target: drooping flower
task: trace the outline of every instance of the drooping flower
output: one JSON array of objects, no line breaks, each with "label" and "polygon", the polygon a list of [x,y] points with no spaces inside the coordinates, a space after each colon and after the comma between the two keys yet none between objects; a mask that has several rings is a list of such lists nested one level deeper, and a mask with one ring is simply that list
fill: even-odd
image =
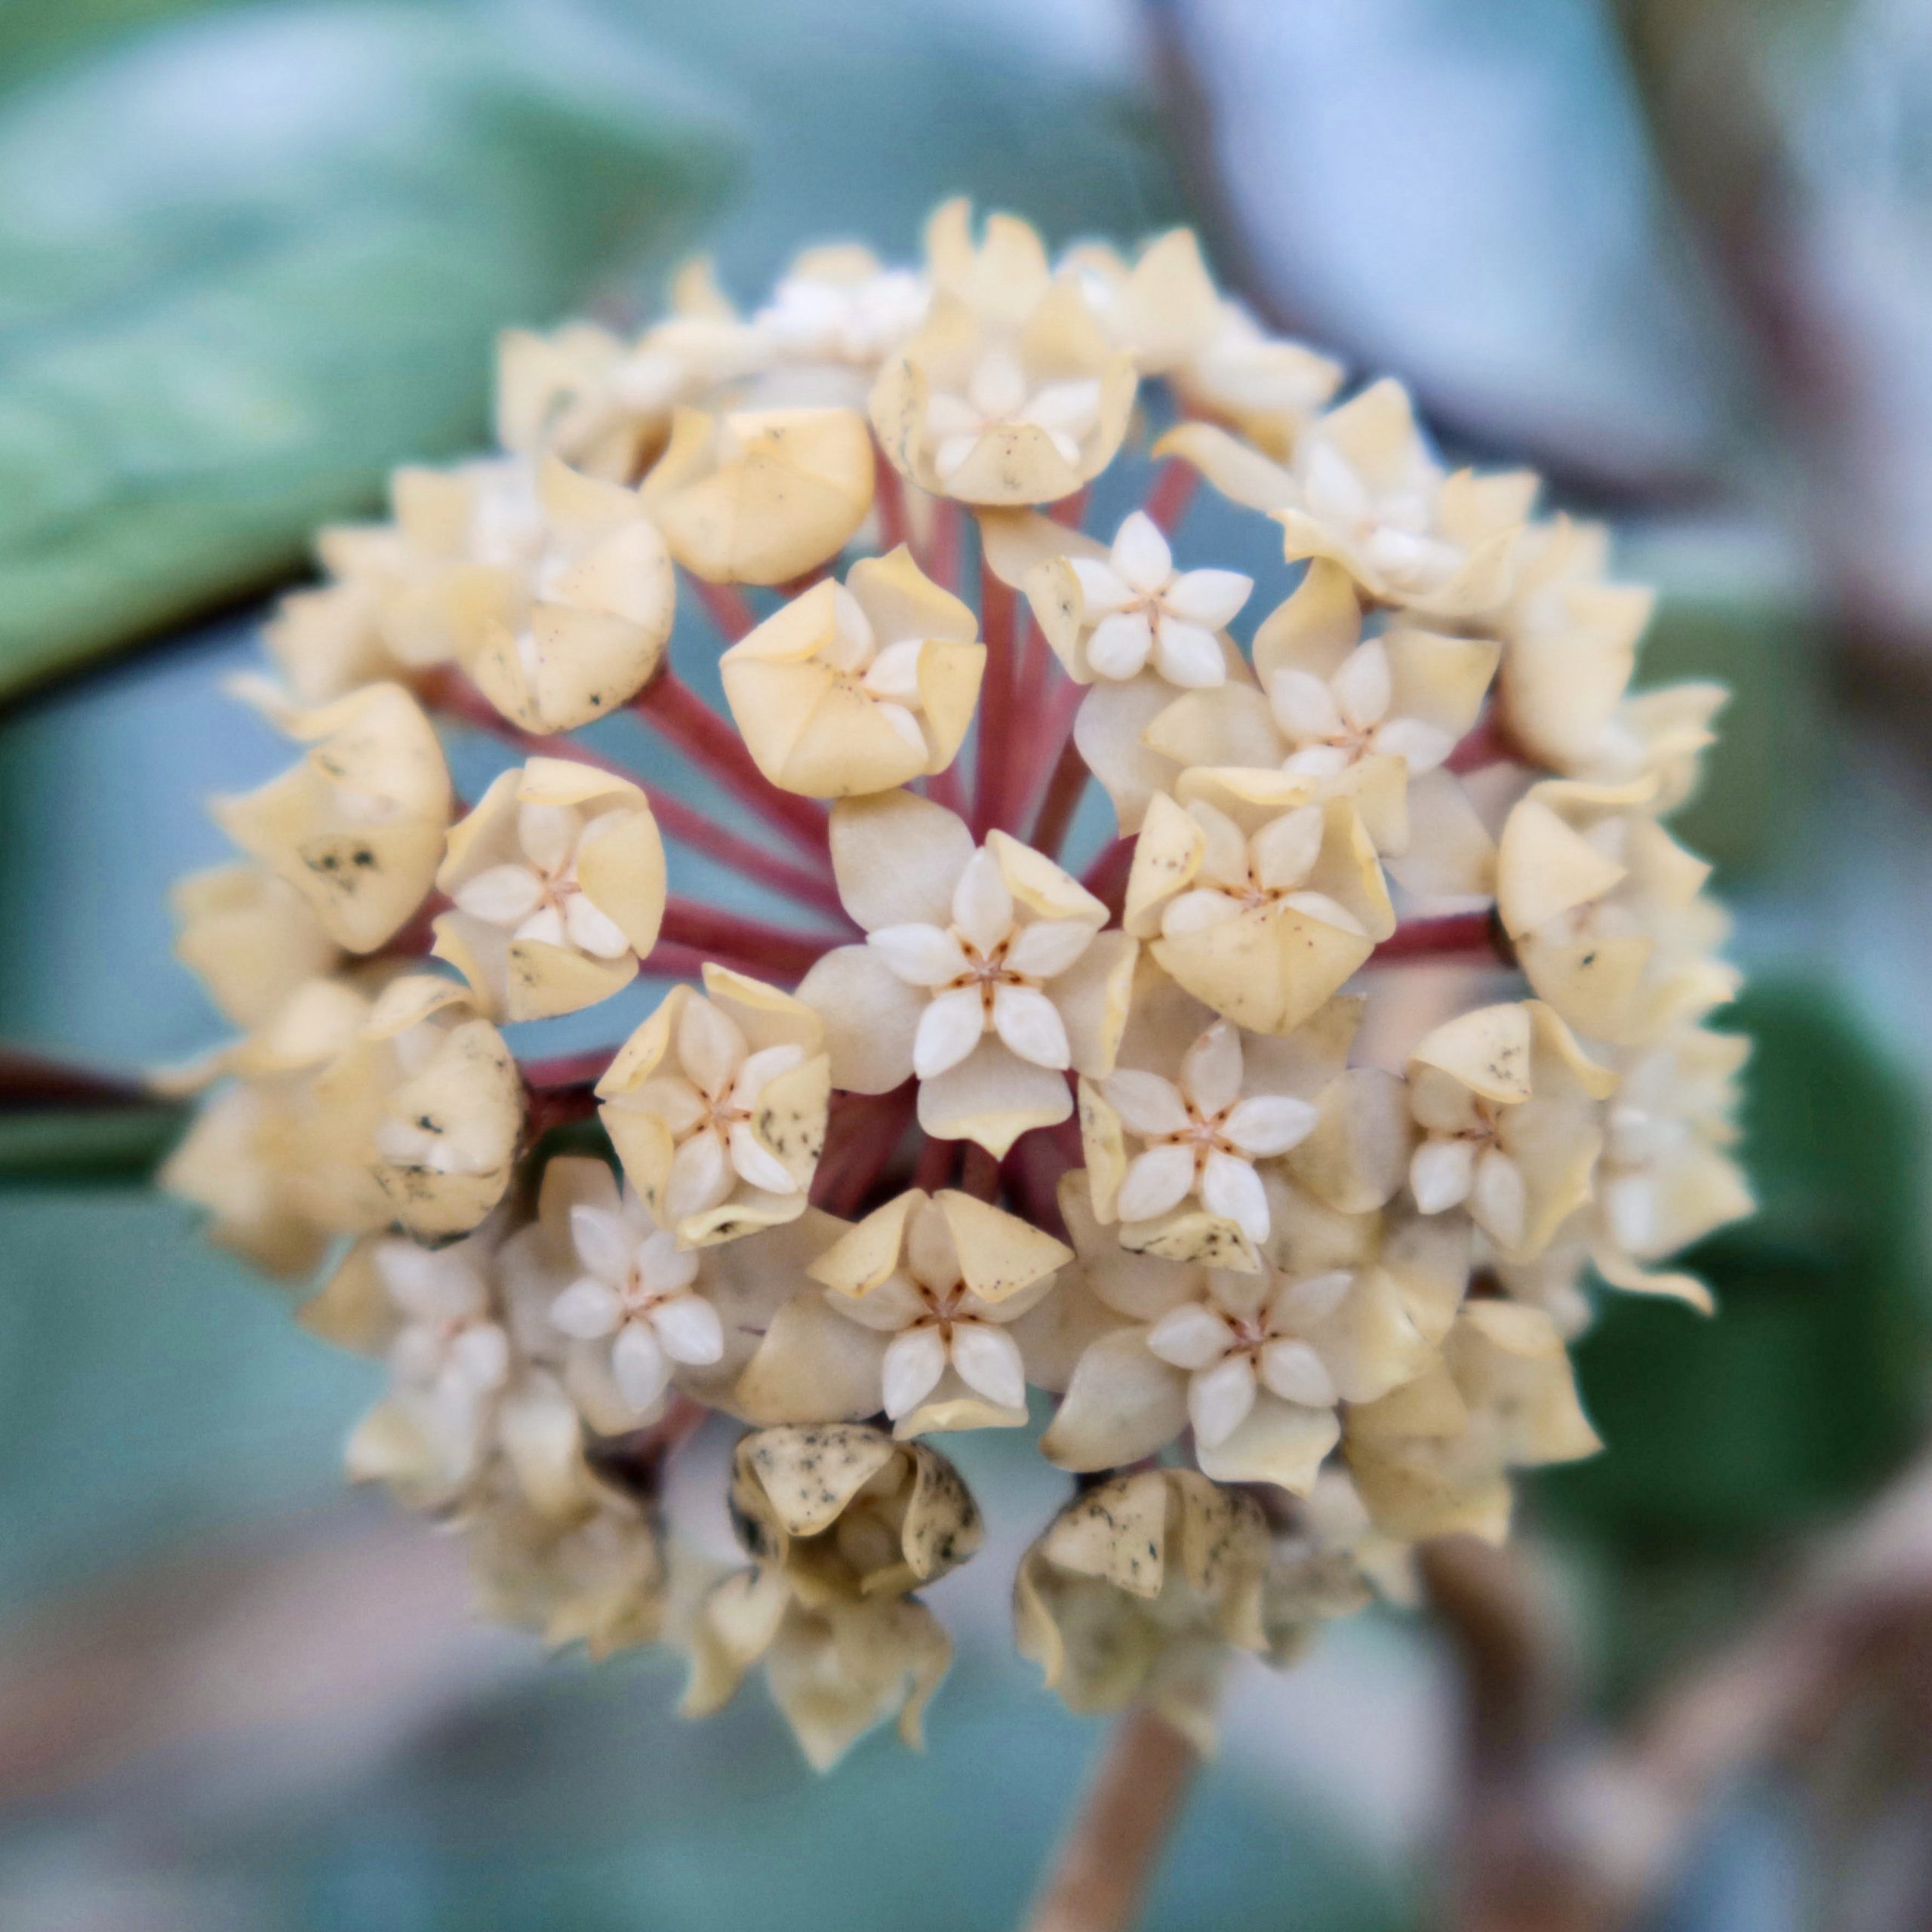
[{"label": "drooping flower", "polygon": [[842,584],[823,581],[779,611],[726,652],[720,666],[731,712],[758,768],[777,786],[812,797],[834,798],[886,791],[951,764],[971,722],[986,660],[974,612],[925,577],[903,545],[888,556],[855,563]]},{"label": "drooping flower", "polygon": [[663,844],[641,787],[588,764],[534,757],[523,767],[499,774],[475,808],[452,829],[435,883],[455,903],[434,921],[435,953],[460,970],[478,999],[512,1021],[548,1017],[595,1004],[627,986],[656,942],[666,900]]},{"label": "drooping flower", "polygon": [[1106,907],[1052,862],[998,830],[980,848],[961,819],[937,805],[902,792],[841,802],[832,811],[832,853],[845,908],[869,935],[865,946],[835,949],[814,964],[798,992],[824,1020],[835,1086],[860,1093],[883,1093],[916,1076],[921,1125],[938,1137],[971,1140],[1002,1156],[1022,1132],[1067,1118],[1073,1111],[1066,1071],[1102,1076],[1110,1069],[1123,1023],[1137,948],[1124,934],[1106,931]]},{"label": "drooping flower", "polygon": [[924,1706],[950,1664],[951,1644],[931,1612],[910,1591],[944,1574],[974,1553],[984,1534],[977,1505],[952,1465],[923,1444],[898,1444],[880,1432],[851,1423],[764,1429],[741,1440],[734,1458],[731,1500],[734,1524],[755,1567],[728,1577],[703,1598],[683,1637],[692,1667],[682,1708],[688,1715],[705,1715],[731,1700],[749,1669],[762,1661],[771,1692],[814,1767],[826,1770],[875,1724],[896,1715],[902,1740],[917,1746]]},{"label": "drooping flower", "polygon": [[1220,1676],[1229,1647],[1260,1654],[1267,1648],[1260,1604],[1269,1549],[1266,1521],[1253,1500],[1186,1469],[1148,1469],[1116,1477],[1084,1492],[1061,1512],[1023,1558],[1015,1586],[1016,1641],[1021,1654],[1041,1665],[1046,1682],[1075,1712],[1115,1712],[1141,1698],[1207,1752],[1215,1743]]}]

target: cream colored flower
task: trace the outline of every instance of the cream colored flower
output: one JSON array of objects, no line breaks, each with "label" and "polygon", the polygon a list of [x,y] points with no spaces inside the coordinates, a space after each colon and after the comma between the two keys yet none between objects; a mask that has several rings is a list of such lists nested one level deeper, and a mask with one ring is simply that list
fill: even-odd
[{"label": "cream colored flower", "polygon": [[1592,1192],[1593,1171],[1603,1142],[1604,1101],[1616,1085],[1614,1072],[1589,1058],[1555,1012],[1534,999],[1470,1011],[1438,1026],[1414,1051],[1408,1068],[1413,1113],[1424,1135],[1411,1161],[1410,1183],[1419,1210],[1430,1215],[1463,1207],[1506,1260],[1531,1261]]},{"label": "cream colored flower", "polygon": [[777,989],[707,962],[703,994],[679,986],[626,1041],[598,1084],[601,1120],[644,1204],[688,1247],[732,1240],[801,1214],[826,1132],[829,1072],[821,1021],[809,1006]]},{"label": "cream colored flower", "polygon": [[1377,1401],[1350,1409],[1343,1444],[1350,1472],[1375,1525],[1386,1534],[1407,1540],[1463,1533],[1500,1543],[1507,1534],[1512,1506],[1508,1469],[1578,1460],[1601,1447],[1579,1405],[1570,1362],[1556,1327],[1542,1310],[1509,1302],[1484,1300],[1466,1304],[1444,1341],[1441,1363]]},{"label": "cream colored flower", "polygon": [[544,1167],[536,1220],[506,1242],[499,1269],[521,1304],[541,1307],[554,1345],[561,1352],[563,1384],[590,1428],[601,1435],[622,1435],[652,1417],[671,1386],[712,1407],[736,1414],[734,1388],[780,1309],[794,1297],[817,1297],[804,1269],[834,1238],[841,1224],[811,1208],[789,1221],[730,1243],[688,1251],[657,1223],[633,1189],[620,1185],[603,1160],[558,1155]]},{"label": "cream colored flower", "polygon": [[1103,932],[1106,908],[1057,866],[998,830],[980,848],[956,815],[906,792],[841,801],[832,814],[832,857],[844,906],[869,936],[864,946],[835,949],[814,964],[798,992],[824,1019],[834,1086],[860,1092],[884,1092],[916,1076],[921,1125],[940,1138],[969,1139],[1002,1156],[1021,1132],[1067,1118],[1073,1109],[1066,1071],[1101,1076],[1111,1069],[1125,1013],[1137,947],[1124,934]]},{"label": "cream colored flower", "polygon": [[1501,712],[1511,740],[1535,760],[1567,775],[1596,774],[1598,762],[1617,740],[1615,721],[1632,674],[1639,641],[1650,620],[1655,600],[1651,590],[1609,582],[1607,529],[1560,515],[1549,523],[1529,526],[1518,547],[1518,577],[1511,597],[1493,620],[1503,646],[1497,688]]},{"label": "cream colored flower", "polygon": [[642,497],[676,561],[697,576],[714,582],[766,585],[789,583],[833,558],[859,529],[872,505],[875,485],[873,446],[862,415],[843,408],[781,408],[717,413],[682,408],[674,414],[669,444],[641,485]]},{"label": "cream colored flower", "polygon": [[259,864],[242,861],[186,875],[172,887],[169,897],[177,927],[175,955],[198,976],[224,1017],[245,1029],[266,1023],[300,984],[331,972],[343,959],[341,950],[325,931],[305,897],[281,877]]},{"label": "cream colored flower", "polygon": [[1209,424],[1185,423],[1163,438],[1155,452],[1192,461],[1217,488],[1236,501],[1266,511],[1283,525],[1287,559],[1331,558],[1348,571],[1368,600],[1442,617],[1468,617],[1496,608],[1512,587],[1515,549],[1534,500],[1537,482],[1531,473],[1444,472],[1420,434],[1407,395],[1398,383],[1385,379],[1317,419],[1297,438],[1289,463],[1279,464]]},{"label": "cream colored flower", "polygon": [[1137,510],[1121,523],[1105,563],[1075,556],[1068,561],[1082,592],[1083,617],[1093,624],[1083,643],[1088,675],[1118,681],[1134,677],[1150,664],[1168,682],[1184,688],[1217,686],[1226,681],[1226,665],[1219,633],[1240,611],[1252,590],[1252,580],[1237,572],[1217,569],[1177,571],[1167,540],[1146,513]]},{"label": "cream colored flower", "polygon": [[647,682],[661,663],[675,615],[675,581],[668,550],[635,491],[578,474],[552,457],[537,473],[540,538],[526,555],[494,566],[477,565],[466,571],[452,594],[464,665],[480,688],[506,717],[526,731],[543,735],[574,729],[620,707]]},{"label": "cream colored flower", "polygon": [[1267,456],[1280,460],[1291,456],[1302,434],[1340,387],[1343,373],[1342,365],[1296,342],[1268,335],[1241,303],[1222,299],[1208,336],[1170,376],[1189,413],[1230,424]]},{"label": "cream colored flower", "polygon": [[869,249],[854,245],[835,245],[803,251],[774,286],[770,301],[752,316],[750,325],[770,346],[782,370],[764,378],[766,387],[777,384],[786,400],[836,404],[863,408],[877,370],[885,358],[900,348],[924,320],[932,294],[926,277],[913,271],[884,267]]},{"label": "cream colored flower", "polygon": [[1304,1493],[1337,1438],[1337,1405],[1374,1401],[1425,1370],[1459,1303],[1468,1275],[1468,1238],[1405,1217],[1337,1216],[1278,1178],[1269,1177],[1272,1232],[1257,1272],[1244,1273],[1131,1253],[1112,1244],[1081,1202],[1062,1196],[1087,1287],[1121,1320],[1091,1340],[1073,1370],[1062,1405],[1041,1445],[1050,1460],[1075,1470],[1114,1467],[1156,1452],[1192,1423],[1200,1467],[1216,1480],[1265,1481]]},{"label": "cream colored flower", "polygon": [[754,374],[769,361],[770,346],[762,333],[743,322],[715,283],[708,262],[685,263],[673,281],[670,315],[630,343],[596,325],[577,321],[546,335],[518,330],[507,331],[499,340],[496,399],[497,438],[504,448],[532,458],[552,454],[587,474],[617,483],[633,483],[663,450],[675,408]]},{"label": "cream colored flower", "polygon": [[1498,844],[1497,911],[1532,987],[1582,1035],[1617,1045],[1638,1044],[1675,1021],[1695,1018],[1734,996],[1739,976],[1715,955],[1728,934],[1728,921],[1720,907],[1701,895],[1710,868],[1677,844],[1651,814],[1656,782],[1646,778],[1620,787],[1552,780],[1534,786],[1512,810]]},{"label": "cream colored flower", "polygon": [[1256,1032],[1287,1033],[1313,1015],[1362,964],[1395,923],[1380,866],[1358,812],[1345,801],[1307,804],[1306,780],[1260,771],[1198,770],[1183,774],[1179,798],[1156,795],[1136,843],[1124,919],[1128,931],[1149,939],[1152,955],[1177,982],[1223,1016]]},{"label": "cream colored flower", "polygon": [[926,578],[903,545],[887,557],[864,559],[852,566],[843,585],[823,581],[780,610],[724,654],[721,668],[728,701],[752,758],[774,785],[810,796],[832,798],[885,791],[951,764],[971,722],[986,660],[973,611]]},{"label": "cream colored flower", "polygon": [[307,711],[289,704],[264,682],[247,681],[237,688],[288,736],[312,747],[300,764],[250,794],[214,801],[214,817],[230,838],[301,893],[330,937],[349,952],[368,953],[386,943],[420,906],[434,879],[453,801],[448,772],[435,731],[414,698],[396,684],[369,685],[320,708]]},{"label": "cream colored flower", "polygon": [[1203,1217],[1231,1227],[1250,1251],[1229,1256],[1229,1266],[1259,1266],[1251,1251],[1271,1231],[1267,1198],[1256,1163],[1285,1153],[1307,1138],[1318,1121],[1317,1108],[1307,1099],[1271,1089],[1266,1056],[1251,1073],[1239,1030],[1225,1020],[1208,1026],[1181,1056],[1173,1079],[1141,1066],[1121,1066],[1103,1081],[1082,1084],[1081,1120],[1096,1211],[1105,1220],[1121,1220],[1127,1245],[1173,1254],[1174,1247],[1152,1238],[1149,1225],[1165,1223],[1192,1198]]},{"label": "cream colored flower", "polygon": [[779,1313],[738,1389],[740,1403],[758,1420],[799,1421],[884,1413],[901,1439],[937,1430],[1022,1425],[1026,1419],[1023,1319],[1041,1306],[1072,1251],[1014,1216],[955,1190],[930,1197],[915,1189],[889,1202],[844,1233],[811,1265],[810,1275],[826,1288],[823,1307],[795,1301]]},{"label": "cream colored flower", "polygon": [[581,1503],[568,1515],[534,1509],[518,1497],[497,1498],[467,1514],[461,1525],[478,1613],[496,1620],[533,1630],[554,1651],[582,1643],[593,1662],[660,1638],[664,1631],[672,1571],[655,1521],[643,1505],[593,1479],[585,1472]]},{"label": "cream colored flower", "polygon": [[666,899],[663,844],[641,788],[596,768],[540,757],[497,776],[475,808],[451,830],[436,884],[455,903],[434,921],[434,952],[460,970],[480,1001],[512,1021],[575,1011],[623,990],[655,944]]},{"label": "cream colored flower", "polygon": [[951,1464],[922,1444],[897,1444],[878,1431],[849,1424],[766,1429],[743,1439],[736,1451],[731,1498],[734,1524],[755,1567],[727,1578],[705,1598],[683,1635],[692,1668],[682,1707],[687,1715],[706,1715],[730,1701],[750,1667],[762,1660],[771,1692],[814,1768],[826,1770],[866,1731],[896,1714],[902,1740],[917,1747],[924,1708],[949,1665],[952,1646],[934,1617],[910,1591],[944,1574],[977,1550],[984,1534],[976,1505]]},{"label": "cream colored flower", "polygon": [[1219,1680],[1229,1647],[1262,1654],[1268,1647],[1261,1617],[1262,1584],[1269,1558],[1266,1523],[1254,1500],[1189,1470],[1170,1468],[1122,1475],[1086,1491],[1066,1506],[1022,1558],[1014,1590],[1016,1641],[1021,1654],[1041,1665],[1046,1682],[1075,1712],[1112,1712],[1143,1699],[1206,1752],[1214,1746]]}]

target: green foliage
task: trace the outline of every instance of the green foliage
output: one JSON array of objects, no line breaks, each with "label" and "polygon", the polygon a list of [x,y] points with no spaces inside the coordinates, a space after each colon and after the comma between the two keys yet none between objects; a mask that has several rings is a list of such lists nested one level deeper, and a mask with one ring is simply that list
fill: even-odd
[{"label": "green foliage", "polygon": [[721,176],[716,140],[686,112],[670,110],[632,48],[592,46],[555,58],[491,29],[484,17],[350,6],[328,11],[221,14],[177,26],[12,99],[0,113],[0,695],[298,563],[318,521],[368,509],[394,462],[460,452],[484,433],[492,337],[506,321],[549,320],[614,262],[679,228]]}]

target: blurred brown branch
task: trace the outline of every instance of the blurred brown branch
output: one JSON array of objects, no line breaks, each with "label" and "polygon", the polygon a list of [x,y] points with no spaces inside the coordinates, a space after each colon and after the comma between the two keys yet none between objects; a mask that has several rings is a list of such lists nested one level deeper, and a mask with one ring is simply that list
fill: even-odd
[{"label": "blurred brown branch", "polygon": [[1460,1538],[1427,1551],[1424,1576],[1462,1667],[1465,1717],[1451,1922],[1462,1932],[1609,1932],[1628,1924],[1675,1878],[1711,1806],[1730,1783],[1819,1738],[1878,1674],[1905,1669],[1923,1690],[1932,1666],[1932,1456],[1927,1457],[1820,1549],[1759,1620],[1666,1685],[1618,1734],[1593,1735],[1571,1703],[1561,1621],[1552,1613],[1545,1582],[1521,1546],[1500,1551]]}]

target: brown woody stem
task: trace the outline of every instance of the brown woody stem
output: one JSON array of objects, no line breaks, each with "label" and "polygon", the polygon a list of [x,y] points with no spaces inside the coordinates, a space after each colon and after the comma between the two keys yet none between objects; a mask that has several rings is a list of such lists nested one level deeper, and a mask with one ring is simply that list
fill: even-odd
[{"label": "brown woody stem", "polygon": [[1093,1783],[1072,1821],[1027,1923],[1028,1932],[1125,1932],[1140,1916],[1146,1889],[1183,1809],[1200,1760],[1192,1743],[1174,1727],[1146,1706],[1135,1706],[1119,1719]]}]

